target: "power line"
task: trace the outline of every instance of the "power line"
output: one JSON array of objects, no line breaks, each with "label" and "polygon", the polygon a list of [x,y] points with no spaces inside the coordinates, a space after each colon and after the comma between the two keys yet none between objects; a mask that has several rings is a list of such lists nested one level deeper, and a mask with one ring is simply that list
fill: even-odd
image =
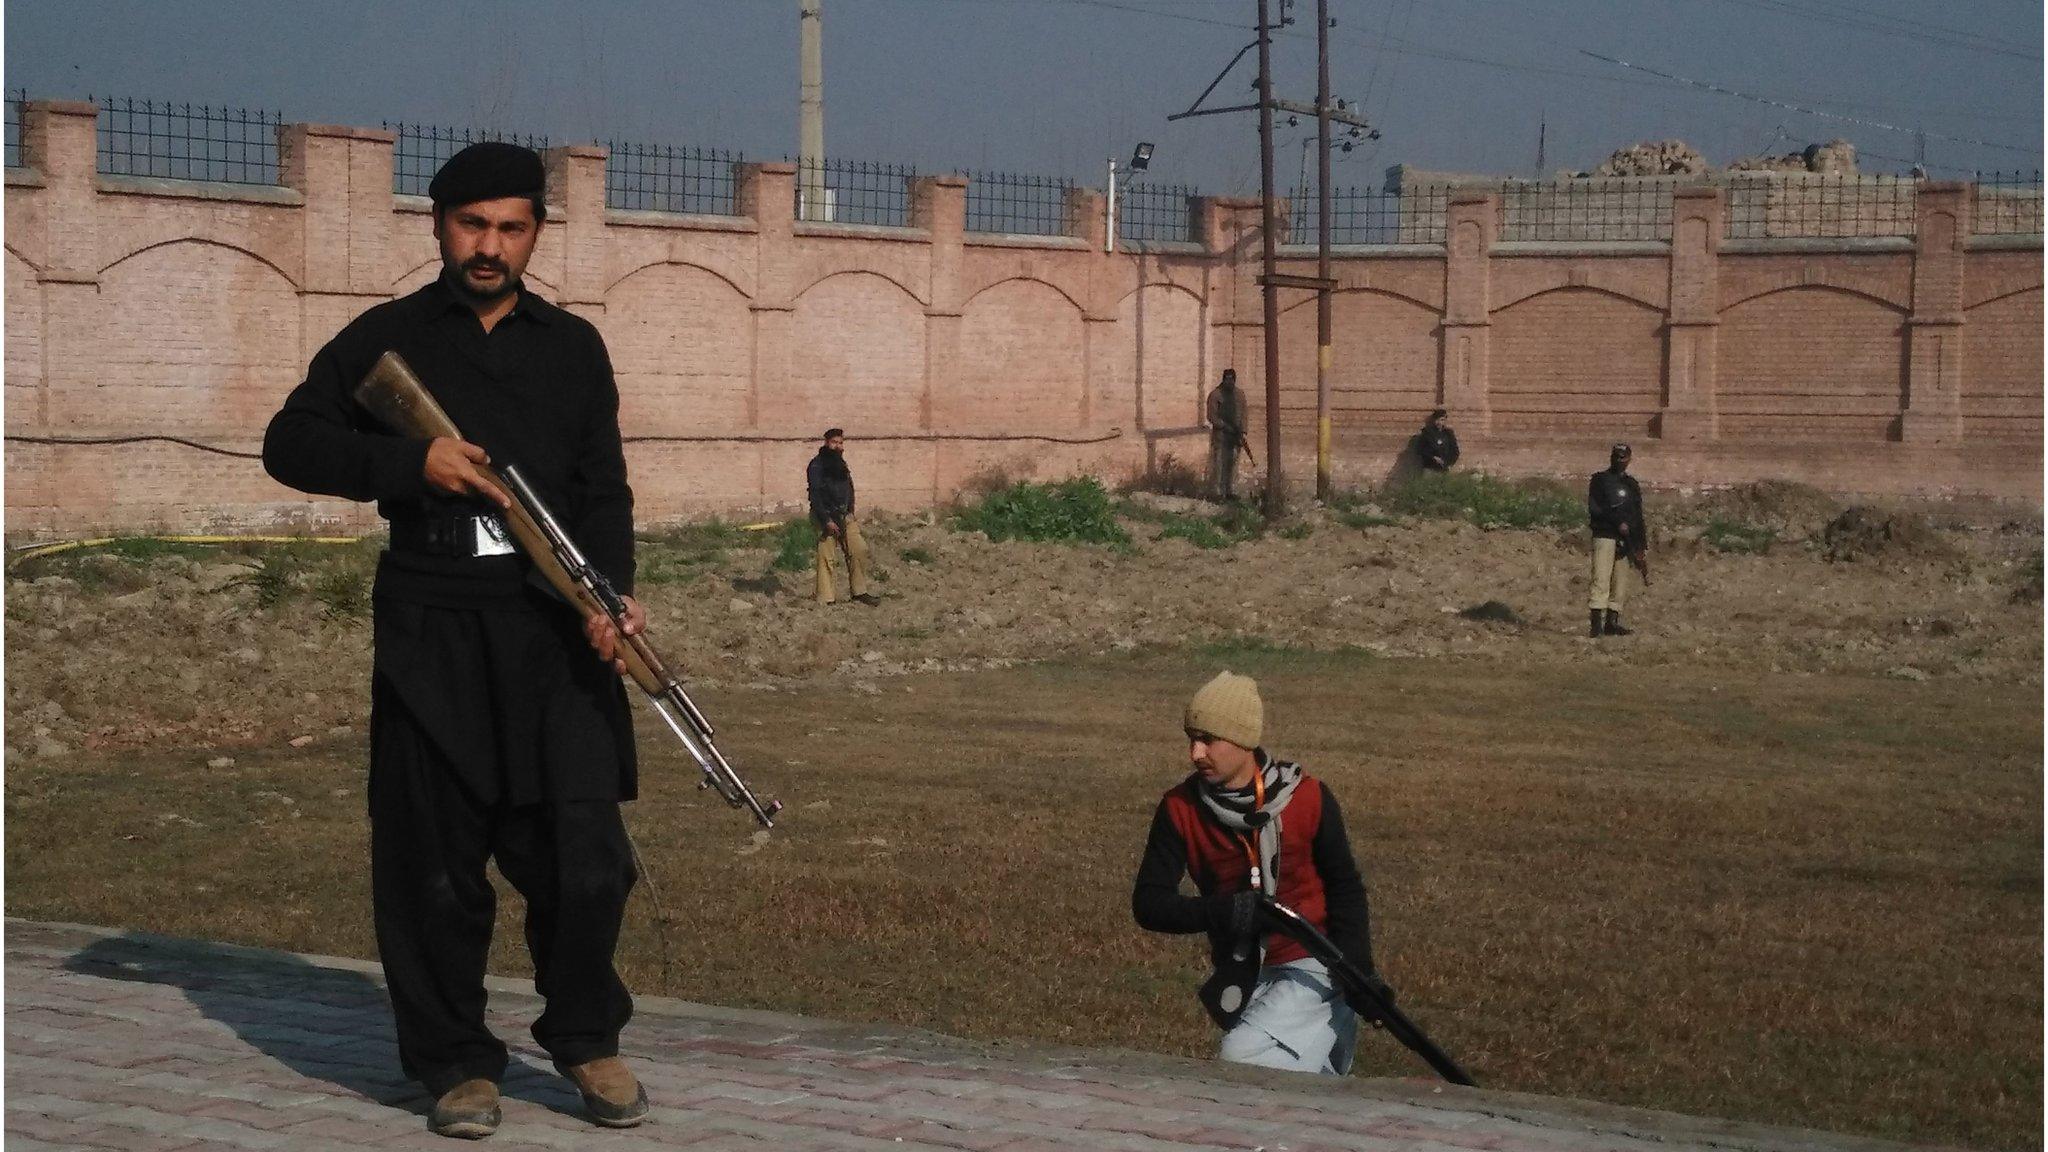
[{"label": "power line", "polygon": [[[1851,10],[1847,12],[1808,9],[1784,0],[1723,0],[1723,2],[1761,10],[1778,12],[1802,19],[1864,30],[1907,39],[1926,44],[2039,62],[2042,55],[2012,49],[1992,38],[1935,25]],[[1885,20],[1892,20],[1909,27],[1886,25]]]},{"label": "power line", "polygon": [[1709,82],[1695,80],[1622,60],[1585,49],[1580,49],[1581,54],[1624,68],[1647,73],[1681,85],[1752,102],[1782,108],[1828,119],[1904,133],[1921,134],[1931,138],[2023,154],[2040,155],[2043,149],[1933,132],[1926,132],[1921,129],[1839,114],[1792,102],[1740,91]]}]

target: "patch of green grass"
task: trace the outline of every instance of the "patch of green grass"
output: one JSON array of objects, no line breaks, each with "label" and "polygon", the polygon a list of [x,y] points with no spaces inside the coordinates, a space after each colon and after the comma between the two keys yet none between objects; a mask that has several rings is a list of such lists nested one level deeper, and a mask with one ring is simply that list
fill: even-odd
[{"label": "patch of green grass", "polygon": [[225,583],[222,589],[247,588],[253,592],[258,606],[265,609],[278,608],[301,594],[307,581],[307,567],[301,559],[289,551],[282,550],[267,556],[254,556],[248,565],[249,573]]},{"label": "patch of green grass", "polygon": [[346,567],[333,567],[321,572],[312,579],[311,593],[324,607],[324,613],[329,619],[344,620],[359,620],[366,616],[371,604],[371,580],[365,572]]},{"label": "patch of green grass", "polygon": [[1768,552],[1775,540],[1775,532],[1768,527],[1738,520],[1715,517],[1709,521],[1701,536],[1702,543],[1716,552],[1738,554],[1760,554]]},{"label": "patch of green grass", "polygon": [[2041,603],[2043,599],[2044,581],[2044,551],[2037,548],[2030,557],[2020,562],[2018,575],[2010,599],[2016,603]]},{"label": "patch of green grass", "polygon": [[1282,528],[1278,533],[1282,538],[1290,540],[1301,540],[1310,537],[1313,532],[1313,525],[1305,520]]},{"label": "patch of green grass", "polygon": [[809,569],[815,561],[817,545],[820,537],[817,527],[807,516],[786,521],[775,538],[776,552],[770,564],[770,571],[801,571]]},{"label": "patch of green grass", "polygon": [[1131,539],[1117,521],[1115,509],[1101,483],[1092,477],[1083,476],[1056,483],[1021,482],[991,490],[975,502],[961,508],[950,520],[951,527],[964,531],[979,531],[996,543],[1010,540],[1128,545]]},{"label": "patch of green grass", "polygon": [[650,585],[688,583],[725,560],[729,549],[757,546],[765,542],[736,525],[715,518],[706,522],[678,525],[640,537],[636,551],[636,577],[638,583]]},{"label": "patch of green grass", "polygon": [[1339,511],[1335,518],[1341,523],[1348,527],[1359,530],[1381,527],[1397,526],[1400,522],[1398,518],[1362,511]]},{"label": "patch of green grass", "polygon": [[1225,534],[1214,522],[1204,519],[1180,516],[1165,520],[1155,540],[1177,539],[1186,540],[1197,548],[1213,550],[1228,548],[1237,542],[1236,538]]},{"label": "patch of green grass", "polygon": [[934,555],[927,549],[917,546],[901,549],[899,556],[906,563],[923,565],[933,563]]},{"label": "patch of green grass", "polygon": [[1440,519],[1462,519],[1483,528],[1571,528],[1585,522],[1584,497],[1561,482],[1546,480],[1505,480],[1474,472],[1446,473],[1425,473],[1380,492],[1377,501],[1384,510],[1400,515]]}]

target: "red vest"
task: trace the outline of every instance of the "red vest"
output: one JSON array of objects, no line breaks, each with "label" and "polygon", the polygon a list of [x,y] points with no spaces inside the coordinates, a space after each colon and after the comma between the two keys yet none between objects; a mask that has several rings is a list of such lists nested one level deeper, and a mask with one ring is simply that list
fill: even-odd
[{"label": "red vest", "polygon": [[[1187,851],[1189,873],[1204,896],[1240,892],[1250,887],[1250,861],[1247,846],[1256,854],[1256,839],[1224,827],[1199,799],[1197,777],[1192,776],[1164,796],[1168,812]],[[1281,840],[1276,859],[1278,882],[1275,899],[1302,915],[1320,930],[1327,931],[1326,900],[1322,881],[1313,864],[1312,843],[1320,824],[1322,785],[1304,772],[1281,816]],[[1307,958],[1308,952],[1288,937],[1270,933],[1265,939],[1267,965]]]}]

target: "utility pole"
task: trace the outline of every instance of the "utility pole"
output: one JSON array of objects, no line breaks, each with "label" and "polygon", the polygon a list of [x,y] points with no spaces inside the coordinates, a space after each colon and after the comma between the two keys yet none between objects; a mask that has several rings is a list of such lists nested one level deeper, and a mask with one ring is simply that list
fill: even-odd
[{"label": "utility pole", "polygon": [[[1169,122],[1192,117],[1258,110],[1259,116],[1263,269],[1259,279],[1263,295],[1268,471],[1263,509],[1268,518],[1279,518],[1285,511],[1284,474],[1281,453],[1280,415],[1278,289],[1287,288],[1318,291],[1318,493],[1325,496],[1328,486],[1328,413],[1327,374],[1330,345],[1329,294],[1336,285],[1329,275],[1330,209],[1327,186],[1329,178],[1329,125],[1332,121],[1350,126],[1352,135],[1378,140],[1379,132],[1341,101],[1333,103],[1329,95],[1327,45],[1327,0],[1319,0],[1319,95],[1313,106],[1274,97],[1271,77],[1269,0],[1257,0],[1257,39],[1242,48],[1186,111],[1166,117]],[[1319,160],[1319,273],[1315,277],[1277,272],[1278,204],[1274,186],[1273,111],[1316,117],[1322,155]],[[1257,103],[1204,109],[1201,105],[1245,55],[1256,48],[1259,66]],[[1283,9],[1293,0],[1282,0]]]},{"label": "utility pole", "polygon": [[1277,201],[1274,184],[1273,117],[1268,0],[1257,0],[1259,127],[1261,176],[1262,250],[1262,298],[1263,314],[1267,475],[1262,509],[1269,520],[1280,518],[1285,511],[1284,474],[1281,453],[1278,308],[1276,232]]},{"label": "utility pole", "polygon": [[799,172],[799,197],[803,209],[799,216],[804,219],[830,219],[825,199],[823,174],[824,154],[824,110],[822,72],[821,0],[799,0],[800,40],[800,113],[798,158]]},{"label": "utility pole", "polygon": [[1332,207],[1329,191],[1331,175],[1331,99],[1329,75],[1328,0],[1317,0],[1318,39],[1318,82],[1316,100],[1318,132],[1318,247],[1317,278],[1323,283],[1317,290],[1317,422],[1316,499],[1327,502],[1332,496],[1331,434],[1332,430],[1329,373],[1332,356],[1332,294],[1331,255]]}]

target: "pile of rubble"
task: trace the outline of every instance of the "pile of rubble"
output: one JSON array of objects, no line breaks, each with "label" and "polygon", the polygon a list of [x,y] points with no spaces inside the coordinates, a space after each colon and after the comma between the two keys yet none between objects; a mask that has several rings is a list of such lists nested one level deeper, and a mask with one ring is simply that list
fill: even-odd
[{"label": "pile of rubble", "polygon": [[1683,141],[1675,139],[1634,144],[1615,151],[1605,161],[1590,172],[1578,175],[1598,177],[1631,176],[1706,175],[1713,167],[1699,151]]},{"label": "pile of rubble", "polygon": [[1732,171],[1758,171],[1799,172],[1854,175],[1857,171],[1855,146],[1849,141],[1837,138],[1826,143],[1810,145],[1801,151],[1782,154],[1762,154],[1738,158],[1730,162],[1727,168]]}]

